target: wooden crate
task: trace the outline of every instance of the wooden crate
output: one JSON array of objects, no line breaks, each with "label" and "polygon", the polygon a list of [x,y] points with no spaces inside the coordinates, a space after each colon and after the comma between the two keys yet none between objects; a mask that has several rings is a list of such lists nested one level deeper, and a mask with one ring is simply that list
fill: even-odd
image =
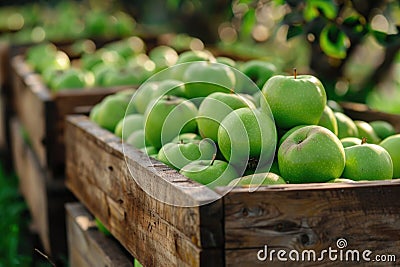
[{"label": "wooden crate", "polygon": [[82,204],[77,202],[75,203],[67,203],[65,207],[66,211],[68,245],[69,257],[69,262],[70,266],[78,266],[83,267],[87,266],[132,267],[134,260],[116,240],[110,236],[106,236],[98,230],[93,217]]},{"label": "wooden crate", "polygon": [[[190,180],[156,160],[149,161],[143,153],[130,147],[123,147],[120,139],[93,123],[85,116],[71,116],[67,118],[66,136],[67,156],[66,185],[76,196],[96,217],[100,218],[111,232],[128,251],[146,266],[251,266],[268,263],[257,260],[257,253],[267,245],[269,249],[310,250],[337,249],[336,245],[337,239],[344,238],[348,241],[348,249],[371,250],[375,254],[392,254],[400,258],[400,205],[398,198],[400,191],[400,180],[365,182],[361,183],[280,185],[261,188],[252,194],[245,188],[236,188],[225,195],[221,194],[227,188],[220,188],[216,191],[201,187],[195,187],[196,183]],[[184,201],[193,207],[180,207],[167,204],[156,199],[163,199]],[[338,265],[324,257],[324,261],[312,262],[313,266]],[[194,206],[216,197],[220,199],[206,205]],[[146,191],[151,192],[149,196],[136,182],[146,183]],[[278,262],[275,256],[274,266],[286,266],[287,262]],[[127,162],[132,168],[133,179],[127,167]],[[308,265],[307,262],[300,262],[295,265]]]},{"label": "wooden crate", "polygon": [[369,122],[379,120],[383,120],[388,122],[392,124],[397,132],[400,132],[400,115],[383,112],[369,108],[367,105],[358,103],[348,102],[341,102],[340,104],[343,109],[345,114],[346,114],[350,117],[355,120],[363,120]]},{"label": "wooden crate", "polygon": [[49,169],[52,175],[56,175],[64,173],[65,156],[64,135],[64,119],[67,114],[87,114],[92,106],[99,102],[106,96],[126,88],[130,88],[133,86],[118,86],[110,88],[96,88],[77,90],[62,90],[54,93],[49,90],[43,82],[40,75],[36,74],[24,60],[23,55],[18,55],[12,59],[13,83],[13,97],[16,113],[27,131],[31,140],[33,148],[39,159],[41,166]]},{"label": "wooden crate", "polygon": [[11,119],[12,145],[12,151],[15,170],[19,178],[19,188],[28,206],[33,221],[33,225],[39,236],[44,249],[46,253],[56,259],[66,255],[67,251],[64,204],[75,200],[74,196],[66,189],[63,179],[50,179],[47,174],[40,166],[36,156],[23,136],[21,125],[17,119]]}]

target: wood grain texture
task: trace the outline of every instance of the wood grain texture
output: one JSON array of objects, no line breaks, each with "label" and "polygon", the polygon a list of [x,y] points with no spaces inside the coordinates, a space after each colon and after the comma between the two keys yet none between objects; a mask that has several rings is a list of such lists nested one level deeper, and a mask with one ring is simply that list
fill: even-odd
[{"label": "wood grain texture", "polygon": [[56,258],[60,256],[65,256],[67,252],[64,204],[75,199],[71,193],[66,188],[62,179],[49,179],[46,173],[40,166],[37,157],[23,138],[21,132],[22,132],[21,125],[18,120],[13,119],[11,123],[12,137],[12,150],[14,166],[16,172],[19,178],[19,184],[20,190],[28,206],[34,224],[46,253]]},{"label": "wood grain texture", "polygon": [[[223,243],[222,220],[222,209],[220,200],[207,205],[190,207],[180,207],[166,204],[160,199],[193,206],[220,197],[215,192],[203,187],[195,187],[196,184],[156,161],[150,162],[144,154],[132,148],[123,148],[121,140],[108,131],[100,128],[83,116],[72,116],[67,119],[66,135],[67,161],[67,177],[66,184],[78,198],[94,215],[100,219],[117,239],[141,262],[147,266],[220,266],[223,261],[222,247]],[[144,192],[138,183],[142,184],[149,192]],[[130,166],[131,174],[126,164]],[[156,200],[150,195],[157,196]]]},{"label": "wood grain texture", "polygon": [[37,82],[36,77],[37,75],[31,73],[24,68],[21,60],[17,57],[12,60],[13,80],[13,100],[14,108],[18,117],[26,130],[28,132],[31,144],[39,160],[42,167],[46,167],[46,151],[43,143],[46,136],[46,123],[45,118],[46,110],[50,103],[51,99],[50,95],[41,84]]},{"label": "wood grain texture", "polygon": [[371,109],[365,104],[346,102],[341,102],[340,104],[343,109],[345,114],[355,120],[363,120],[369,122],[377,120],[383,120],[388,122],[392,124],[397,132],[400,133],[400,115],[396,114],[392,114]]},{"label": "wood grain texture", "polygon": [[133,258],[129,256],[115,239],[106,236],[98,230],[93,217],[85,208],[81,203],[68,203],[66,206],[66,210],[68,245],[70,262],[71,266],[79,266],[83,267],[98,266],[121,267],[133,267]]},{"label": "wood grain texture", "polygon": [[41,78],[41,76],[35,73],[32,69],[24,60],[23,55],[19,55],[12,58],[13,92],[13,102],[18,115],[27,131],[31,139],[33,147],[40,161],[42,167],[49,168],[53,175],[64,174],[65,158],[64,129],[65,120],[65,116],[71,114],[81,114],[89,111],[91,107],[99,102],[106,96],[131,87],[127,86],[120,86],[109,88],[94,88],[78,90],[62,90],[54,93],[50,91]]},{"label": "wood grain texture", "polygon": [[35,227],[42,242],[44,248],[47,253],[50,253],[50,241],[48,233],[48,227],[49,229],[48,221],[46,192],[44,175],[41,171],[38,164],[36,164],[34,156],[26,144],[21,136],[21,130],[20,126],[16,120],[14,120],[11,127],[13,139],[12,140],[12,147],[14,167],[19,179],[19,188],[29,208]]},{"label": "wood grain texture", "polygon": [[[374,253],[395,255],[400,259],[400,204],[397,200],[400,193],[400,179],[392,181],[368,182],[360,184],[311,184],[268,187],[260,188],[257,192],[250,193],[245,189],[235,189],[224,197],[225,231],[225,248],[229,250],[244,248],[261,249],[265,244],[272,248],[294,249],[300,251],[307,249],[311,249],[319,252],[329,247],[336,248],[336,243],[339,238],[345,238],[348,243],[347,249],[370,250]],[[226,263],[235,263],[234,259],[229,258],[231,252],[225,254]],[[256,263],[257,260],[254,253],[251,263]]]}]

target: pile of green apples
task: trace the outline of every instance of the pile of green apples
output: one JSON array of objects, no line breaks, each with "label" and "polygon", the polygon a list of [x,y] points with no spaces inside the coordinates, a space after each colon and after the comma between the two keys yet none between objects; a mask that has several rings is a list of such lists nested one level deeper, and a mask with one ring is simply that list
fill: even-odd
[{"label": "pile of green apples", "polygon": [[59,1],[55,4],[37,3],[33,3],[21,6],[13,6],[1,8],[0,17],[0,29],[7,31],[0,36],[0,40],[10,42],[14,44],[39,43],[46,40],[59,41],[74,40],[80,38],[117,38],[131,36],[136,29],[136,22],[133,17],[115,5],[111,9],[100,5],[95,8],[84,2],[66,1]]},{"label": "pile of green apples", "polygon": [[376,180],[382,180],[396,178],[400,178],[400,165],[398,149],[400,145],[400,135],[396,135],[392,125],[384,121],[376,121],[369,123],[358,120],[354,121],[343,113],[339,105],[333,101],[327,101],[324,87],[316,77],[309,75],[297,75],[291,76],[273,76],[264,86],[262,91],[271,108],[277,127],[281,131],[277,155],[277,162],[280,175],[289,183],[330,182]]},{"label": "pile of green apples", "polygon": [[53,91],[58,91],[64,89],[76,89],[96,87],[106,87],[127,85],[134,86],[138,86],[156,72],[175,64],[178,58],[178,54],[173,48],[161,45],[153,48],[147,53],[146,43],[139,37],[134,36],[110,43],[97,50],[93,49],[94,43],[88,40],[77,42],[71,46],[75,49],[74,53],[80,53],[81,57],[77,59],[71,59],[65,52],[60,50],[52,43],[47,42],[30,47],[26,53],[26,60],[32,67],[35,71],[39,73],[48,87]]},{"label": "pile of green apples", "polygon": [[177,65],[159,73],[148,80],[137,91],[126,91],[109,96],[92,109],[90,116],[97,124],[121,137],[124,142],[155,158],[193,180],[212,188],[229,185],[252,186],[293,183],[336,182],[391,179],[400,177],[400,136],[389,123],[382,121],[368,123],[364,121],[354,121],[344,114],[336,102],[327,100],[323,85],[316,77],[309,75],[282,75],[273,64],[260,60],[237,62],[229,58],[216,58],[206,51],[187,51],[178,56]]}]

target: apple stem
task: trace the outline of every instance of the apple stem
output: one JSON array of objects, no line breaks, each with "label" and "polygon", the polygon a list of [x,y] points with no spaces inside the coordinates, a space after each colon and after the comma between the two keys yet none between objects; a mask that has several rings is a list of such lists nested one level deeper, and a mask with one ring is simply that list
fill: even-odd
[{"label": "apple stem", "polygon": [[171,96],[170,95],[166,95],[166,100],[169,100],[167,101],[171,100]]},{"label": "apple stem", "polygon": [[366,137],[362,137],[361,145],[362,144],[366,144],[367,142],[367,138]]},{"label": "apple stem", "polygon": [[180,139],[180,144],[184,144],[184,140],[182,139]]},{"label": "apple stem", "polygon": [[234,88],[231,88],[230,90],[230,94],[234,94]]},{"label": "apple stem", "polygon": [[216,153],[214,153],[212,157],[211,166],[214,164],[216,157]]},{"label": "apple stem", "polygon": [[294,79],[298,78],[297,77],[297,69],[295,68],[293,68]]}]

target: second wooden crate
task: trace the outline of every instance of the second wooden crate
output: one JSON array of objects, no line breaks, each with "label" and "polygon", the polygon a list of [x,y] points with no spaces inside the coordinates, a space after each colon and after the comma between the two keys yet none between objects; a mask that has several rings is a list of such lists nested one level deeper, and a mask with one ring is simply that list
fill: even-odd
[{"label": "second wooden crate", "polygon": [[44,168],[48,169],[52,175],[56,175],[64,173],[65,156],[64,135],[64,120],[66,115],[71,114],[83,114],[88,113],[91,107],[99,102],[105,97],[118,91],[128,88],[127,86],[121,86],[110,88],[97,88],[77,90],[64,90],[54,93],[49,90],[43,82],[40,76],[32,71],[30,67],[24,60],[23,55],[17,55],[12,60],[13,88],[13,99],[16,112],[27,132],[31,141],[33,148],[39,159],[40,165]]},{"label": "second wooden crate", "polygon": [[39,236],[41,242],[46,253],[56,259],[66,256],[67,251],[64,204],[75,200],[74,196],[67,190],[62,179],[49,179],[48,175],[41,167],[35,154],[29,145],[29,143],[24,136],[20,122],[15,118],[11,120],[12,144],[12,150],[14,167],[19,179],[19,187],[28,207],[33,221],[33,225]]},{"label": "second wooden crate", "polygon": [[98,266],[121,267],[133,267],[134,260],[115,239],[110,236],[106,236],[97,229],[94,218],[81,203],[75,202],[77,203],[67,203],[65,207],[66,209],[67,231],[68,240],[69,262],[70,266],[78,266],[83,267]]}]

